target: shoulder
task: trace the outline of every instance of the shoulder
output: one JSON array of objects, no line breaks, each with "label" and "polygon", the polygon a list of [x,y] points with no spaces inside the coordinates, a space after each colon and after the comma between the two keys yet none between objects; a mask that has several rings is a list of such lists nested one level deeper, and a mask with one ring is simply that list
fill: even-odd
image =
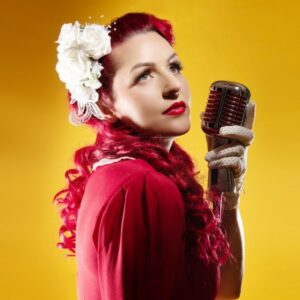
[{"label": "shoulder", "polygon": [[176,185],[165,175],[155,170],[149,163],[142,159],[136,159],[134,160],[123,160],[97,167],[93,173],[90,176],[86,184],[85,193],[93,196],[93,198],[100,198],[96,196],[101,196],[102,199],[106,199],[111,198],[113,194],[122,189],[124,190],[133,188],[140,189],[146,186],[151,187],[153,192],[157,191],[162,193],[165,192],[171,188],[176,189]]},{"label": "shoulder", "polygon": [[153,173],[158,173],[155,169],[145,161],[141,159],[129,160],[125,160],[113,161],[110,163],[103,165],[97,167],[91,175],[88,181],[87,185],[95,185],[99,187],[100,182],[101,186],[114,187],[124,184],[127,182],[136,181],[136,179],[144,177],[150,172]]},{"label": "shoulder", "polygon": [[[150,165],[147,162],[138,160],[120,161],[112,164],[99,167],[95,171],[90,177],[87,183],[84,195],[79,212],[79,228],[85,228],[89,222],[93,232],[104,232],[105,239],[100,243],[105,244],[121,229],[116,228],[122,223],[122,226],[129,226],[132,222],[136,224],[144,224],[145,220],[164,220],[164,228],[169,225],[174,228],[174,220],[181,220],[184,213],[184,207],[181,195],[179,190],[173,181],[163,174],[157,171]],[[178,225],[183,226],[179,221]]]}]

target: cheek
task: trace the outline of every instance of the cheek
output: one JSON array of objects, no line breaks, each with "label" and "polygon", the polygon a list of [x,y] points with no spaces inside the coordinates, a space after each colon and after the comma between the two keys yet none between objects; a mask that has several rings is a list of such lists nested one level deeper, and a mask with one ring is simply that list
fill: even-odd
[{"label": "cheek", "polygon": [[157,117],[158,108],[155,105],[155,101],[152,100],[154,99],[142,98],[138,97],[133,103],[130,110],[128,110],[128,115],[130,115],[134,121],[140,124],[141,125],[145,125],[151,123],[154,118]]},{"label": "cheek", "polygon": [[148,102],[152,102],[159,97],[160,93],[160,89],[155,84],[153,80],[152,82],[148,82],[144,84],[142,84],[133,89],[130,93],[131,98],[138,100],[143,100],[147,103]]},{"label": "cheek", "polygon": [[126,97],[119,98],[119,100],[116,106],[116,108],[119,113],[121,117],[127,117],[131,119],[133,121],[137,123],[143,123],[146,117],[152,115],[152,111],[151,101],[146,101],[150,99],[141,98],[141,96],[137,94],[132,94],[128,95],[127,93]]},{"label": "cheek", "polygon": [[130,101],[134,107],[134,109],[138,111],[142,114],[151,114],[155,113],[156,114],[161,109],[160,104],[161,98],[160,100],[159,95],[154,88],[149,85],[145,86],[132,90],[128,95],[128,101]]},{"label": "cheek", "polygon": [[122,112],[121,113],[123,117],[127,117],[137,125],[144,129],[148,128],[152,128],[156,124],[160,123],[160,114],[163,108],[157,106],[157,102],[153,98],[153,94],[151,99],[136,93],[129,98],[126,98],[121,108]]},{"label": "cheek", "polygon": [[186,79],[184,79],[183,84],[183,93],[185,97],[187,97],[186,101],[187,99],[189,102],[190,98],[190,91],[188,83]]}]

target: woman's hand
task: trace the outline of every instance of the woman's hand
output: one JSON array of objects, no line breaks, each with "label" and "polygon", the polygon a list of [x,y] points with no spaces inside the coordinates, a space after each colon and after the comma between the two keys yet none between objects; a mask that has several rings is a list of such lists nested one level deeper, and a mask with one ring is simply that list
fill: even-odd
[{"label": "woman's hand", "polygon": [[[213,145],[215,144],[215,137],[206,134],[207,145],[209,152],[206,154],[205,159],[208,163],[208,168],[232,168],[234,177],[235,185],[235,192],[240,192],[243,184],[247,165],[247,158],[248,146],[253,142],[254,134],[252,130],[255,117],[255,102],[249,102],[246,108],[246,115],[245,119],[244,126],[239,126],[235,125],[231,126],[224,126],[220,128],[219,133],[221,137],[233,139],[233,143],[220,146],[213,149]],[[201,121],[203,116],[203,113],[201,113]]]}]

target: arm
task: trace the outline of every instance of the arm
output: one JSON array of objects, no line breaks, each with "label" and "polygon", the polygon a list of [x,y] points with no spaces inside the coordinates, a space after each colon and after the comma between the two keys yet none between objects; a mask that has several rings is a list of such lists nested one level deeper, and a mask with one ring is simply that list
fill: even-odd
[{"label": "arm", "polygon": [[[205,158],[209,163],[208,168],[222,168],[227,167],[232,168],[234,172],[235,182],[234,192],[239,195],[242,185],[243,185],[247,162],[247,153],[248,147],[252,142],[254,136],[252,131],[255,115],[255,103],[252,102],[247,105],[246,116],[244,126],[225,126],[220,128],[220,135],[226,138],[231,138],[238,142],[231,145],[226,145],[220,146],[214,149],[214,137],[210,136],[206,136],[207,143],[209,151]],[[241,215],[238,206],[229,210],[224,209],[222,214],[221,223],[221,228],[227,238],[230,245],[231,251],[236,260],[230,260],[220,268],[220,285],[216,299],[236,299],[240,297],[242,281],[244,269],[244,235]]]},{"label": "arm", "polygon": [[236,259],[236,262],[232,260],[227,262],[225,265],[220,268],[221,277],[220,278],[220,287],[217,295],[217,299],[238,299],[240,296],[244,267],[244,237],[243,226],[240,212],[238,208],[230,210],[224,210],[223,216],[222,218],[221,227],[227,238],[231,248],[232,253]]},{"label": "arm", "polygon": [[[96,232],[98,237],[97,252],[98,275],[101,294],[103,300],[128,300],[137,299],[141,300],[160,299],[171,299],[173,289],[175,285],[178,263],[181,253],[182,238],[184,231],[184,225],[183,210],[178,210],[178,204],[174,203],[176,196],[165,182],[151,173],[146,174],[139,174],[131,177],[130,181],[123,185],[116,195],[111,199],[105,211],[99,220]],[[177,197],[179,204],[182,200]],[[174,222],[182,219],[182,222]]]}]

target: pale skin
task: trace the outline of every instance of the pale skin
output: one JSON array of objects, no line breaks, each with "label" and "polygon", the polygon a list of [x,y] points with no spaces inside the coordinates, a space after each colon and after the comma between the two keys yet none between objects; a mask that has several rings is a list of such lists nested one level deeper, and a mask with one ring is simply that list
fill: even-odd
[{"label": "pale skin", "polygon": [[[162,145],[169,151],[176,136],[182,135],[189,131],[191,124],[190,114],[191,100],[188,83],[178,66],[181,62],[173,47],[162,37],[156,32],[137,33],[128,38],[124,42],[113,49],[111,54],[118,67],[113,82],[113,95],[111,115],[107,115],[108,119],[112,116],[120,119],[138,128],[142,134],[155,136]],[[225,214],[222,223],[222,229],[228,232],[228,238],[233,253],[238,260],[238,265],[228,264],[221,269],[221,285],[216,299],[235,299],[239,298],[242,280],[244,256],[243,251],[243,229],[239,210],[238,208]],[[184,101],[187,107],[184,113],[179,115],[170,115],[162,114],[172,103],[178,101]],[[137,64],[149,63],[153,65],[144,65],[134,68]]]},{"label": "pale skin", "polygon": [[[181,63],[179,58],[172,47],[165,39],[155,32],[149,32],[136,34],[130,37],[120,45],[114,48],[111,54],[113,59],[117,64],[117,71],[113,80],[113,114],[118,118],[135,125],[142,134],[156,136],[161,143],[169,150],[175,137],[182,135],[190,130],[190,90],[187,81],[178,68],[176,64]],[[184,101],[187,107],[184,113],[178,116],[162,114],[171,104],[178,101]],[[147,62],[155,64],[152,66],[140,66],[132,69],[137,63],[147,63]],[[141,76],[138,82],[136,81],[138,76]]]}]

